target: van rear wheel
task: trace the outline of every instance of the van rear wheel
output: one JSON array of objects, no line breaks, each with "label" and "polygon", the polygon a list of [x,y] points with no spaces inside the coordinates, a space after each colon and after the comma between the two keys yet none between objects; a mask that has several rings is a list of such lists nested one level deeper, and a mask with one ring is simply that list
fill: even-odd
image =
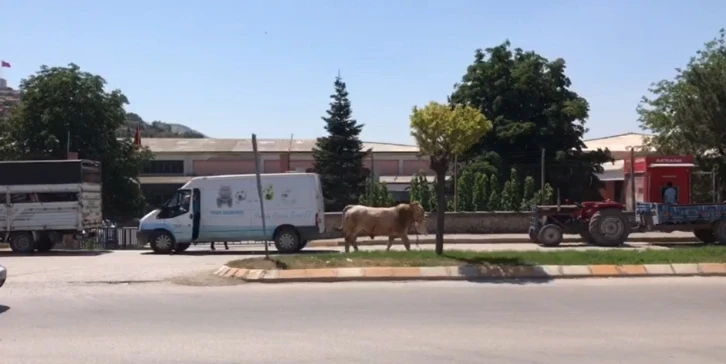
[{"label": "van rear wheel", "polygon": [[278,231],[274,238],[274,243],[276,248],[280,253],[285,254],[289,254],[294,253],[298,251],[303,248],[302,242],[296,229],[292,227],[284,227]]}]

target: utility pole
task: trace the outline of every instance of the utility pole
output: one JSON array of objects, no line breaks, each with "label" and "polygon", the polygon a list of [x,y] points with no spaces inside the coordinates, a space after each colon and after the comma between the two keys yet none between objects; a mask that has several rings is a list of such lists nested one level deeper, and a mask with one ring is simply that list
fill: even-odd
[{"label": "utility pole", "polygon": [[631,202],[631,211],[635,211],[636,203],[636,197],[635,174],[635,153],[634,148],[631,148],[630,155],[630,182]]},{"label": "utility pole", "polygon": [[454,157],[453,175],[454,191],[454,212],[458,211],[458,185],[457,181],[458,181],[457,177],[458,167],[457,161],[458,159],[456,155]]}]

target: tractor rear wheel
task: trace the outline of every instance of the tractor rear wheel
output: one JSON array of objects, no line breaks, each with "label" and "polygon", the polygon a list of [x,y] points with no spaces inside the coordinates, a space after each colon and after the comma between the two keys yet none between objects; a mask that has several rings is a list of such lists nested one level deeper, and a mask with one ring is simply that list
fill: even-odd
[{"label": "tractor rear wheel", "polygon": [[547,247],[552,247],[559,246],[563,239],[563,232],[561,228],[557,225],[553,224],[549,224],[542,227],[539,232],[537,236],[537,240],[540,245]]},{"label": "tractor rear wheel", "polygon": [[712,244],[716,242],[717,240],[713,230],[711,229],[698,229],[694,230],[694,236],[701,241],[706,244]]},{"label": "tractor rear wheel", "polygon": [[589,224],[589,234],[593,242],[598,245],[605,246],[618,246],[623,244],[628,238],[630,231],[630,223],[622,211],[614,209],[604,209],[595,213],[591,218]]}]

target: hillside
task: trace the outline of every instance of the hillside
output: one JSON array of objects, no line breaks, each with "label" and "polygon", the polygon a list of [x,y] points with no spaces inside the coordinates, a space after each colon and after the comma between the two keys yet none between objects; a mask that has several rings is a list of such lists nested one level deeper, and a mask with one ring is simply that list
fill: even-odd
[{"label": "hillside", "polygon": [[159,121],[154,121],[150,123],[146,122],[138,115],[134,113],[127,113],[127,119],[124,126],[118,129],[115,134],[119,137],[132,137],[137,126],[141,126],[141,136],[144,138],[204,138],[205,136],[201,133],[184,125],[173,123],[167,123]]}]

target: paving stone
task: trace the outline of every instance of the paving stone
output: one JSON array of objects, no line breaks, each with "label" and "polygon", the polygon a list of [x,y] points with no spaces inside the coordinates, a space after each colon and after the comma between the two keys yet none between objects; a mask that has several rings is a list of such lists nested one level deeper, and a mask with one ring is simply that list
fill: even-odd
[{"label": "paving stone", "polygon": [[644,266],[646,270],[649,275],[673,275],[674,273],[673,268],[668,264],[649,264]]},{"label": "paving stone", "polygon": [[620,271],[621,275],[630,276],[640,276],[645,275],[648,273],[643,265],[620,265],[616,267]]},{"label": "paving stone", "polygon": [[696,264],[671,264],[672,267],[676,275],[698,275],[699,273],[698,265]]},{"label": "paving stone", "polygon": [[601,277],[612,277],[620,275],[620,273],[615,265],[589,265],[593,277],[594,276]]},{"label": "paving stone", "polygon": [[590,276],[591,276],[591,272],[589,266],[585,265],[567,265],[561,267],[562,272],[564,277]]}]

